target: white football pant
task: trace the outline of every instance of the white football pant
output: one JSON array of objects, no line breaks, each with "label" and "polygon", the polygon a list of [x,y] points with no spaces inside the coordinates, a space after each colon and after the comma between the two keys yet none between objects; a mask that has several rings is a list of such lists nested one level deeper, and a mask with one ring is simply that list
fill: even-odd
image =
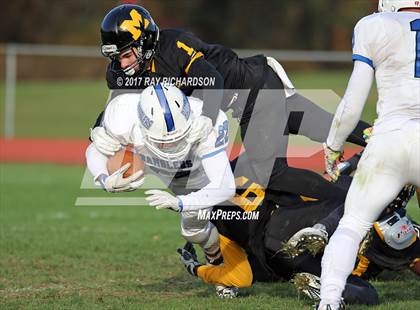
[{"label": "white football pant", "polygon": [[407,184],[412,184],[420,188],[420,119],[414,119],[408,121],[398,130],[376,135],[374,131],[361,159],[346,198],[344,215],[326,247],[322,261],[321,288],[321,301],[320,308],[326,304],[331,304],[334,309],[338,304],[347,279],[354,267],[360,243],[386,206],[395,199],[402,188]]},{"label": "white football pant", "polygon": [[[194,244],[199,244],[206,254],[213,254],[219,251],[219,235],[216,227],[208,220],[203,220],[198,218],[198,211],[187,211],[181,213],[181,234],[184,238],[186,240]],[[208,208],[202,210],[206,213],[212,211],[212,207]]]}]

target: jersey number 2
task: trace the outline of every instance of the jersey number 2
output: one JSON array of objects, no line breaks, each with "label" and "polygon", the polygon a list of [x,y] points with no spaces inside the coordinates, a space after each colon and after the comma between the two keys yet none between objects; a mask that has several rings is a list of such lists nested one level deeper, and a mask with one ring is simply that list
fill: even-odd
[{"label": "jersey number 2", "polygon": [[420,78],[420,19],[416,19],[410,23],[411,27],[411,31],[415,31],[416,33],[416,50],[415,71],[415,76],[416,78]]},{"label": "jersey number 2", "polygon": [[218,135],[216,139],[215,146],[216,148],[221,146],[227,143],[228,141],[228,122],[226,119],[222,125],[219,125],[218,131]]}]

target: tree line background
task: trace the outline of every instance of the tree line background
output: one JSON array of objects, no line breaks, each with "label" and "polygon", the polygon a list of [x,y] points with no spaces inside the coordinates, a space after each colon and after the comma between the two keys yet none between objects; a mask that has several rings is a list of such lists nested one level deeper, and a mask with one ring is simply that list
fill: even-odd
[{"label": "tree line background", "polygon": [[[350,51],[352,32],[355,24],[362,17],[375,11],[377,7],[377,0],[228,0],[145,0],[141,1],[131,0],[127,1],[105,0],[67,0],[59,1],[37,0],[15,0],[5,3],[0,11],[0,45],[6,43],[33,43],[95,45],[99,48],[100,40],[100,23],[107,12],[115,6],[124,3],[133,3],[142,5],[149,11],[160,28],[182,28],[192,32],[208,43],[219,43],[233,48],[266,49],[339,50]],[[23,77],[36,74],[41,75],[47,72],[61,71],[56,67],[68,67],[71,72],[75,65],[73,58],[50,65],[51,61],[40,56],[36,62],[28,60],[25,66],[26,56],[21,56],[19,60],[23,66],[19,66],[19,74]],[[76,61],[89,63],[89,67],[78,65],[80,71],[89,71],[89,75],[103,74],[103,60],[84,59]],[[0,58],[0,70],[4,71],[4,57]],[[61,76],[62,72],[57,72],[56,76]],[[49,65],[52,70],[45,70]]]},{"label": "tree line background", "polygon": [[98,0],[94,1],[78,0],[51,1],[47,0],[15,0],[5,3],[0,13],[0,42],[20,42],[95,45],[99,43],[99,26],[104,15],[114,6],[123,3],[137,3],[147,8],[160,28],[183,28],[191,31],[210,43],[219,43],[238,48],[309,49],[324,49],[347,50],[350,43],[352,30],[358,19],[375,11],[378,0],[266,0],[262,1],[252,0],[158,0],[130,1]]}]

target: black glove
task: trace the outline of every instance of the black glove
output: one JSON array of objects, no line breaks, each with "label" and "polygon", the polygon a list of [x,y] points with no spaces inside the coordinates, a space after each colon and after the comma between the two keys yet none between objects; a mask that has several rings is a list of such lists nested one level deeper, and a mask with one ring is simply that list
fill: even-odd
[{"label": "black glove", "polygon": [[180,255],[180,260],[181,262],[190,274],[194,276],[197,276],[197,269],[198,267],[204,265],[198,262],[196,253],[192,243],[188,242],[187,242],[184,247],[185,248],[178,248],[177,251]]}]

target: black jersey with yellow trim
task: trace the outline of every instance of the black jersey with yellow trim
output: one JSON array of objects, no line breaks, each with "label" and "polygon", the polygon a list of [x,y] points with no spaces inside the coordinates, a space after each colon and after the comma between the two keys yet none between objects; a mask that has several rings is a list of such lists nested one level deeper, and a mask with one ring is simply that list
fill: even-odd
[{"label": "black jersey with yellow trim", "polygon": [[[246,251],[252,269],[254,281],[275,281],[279,279],[286,279],[294,270],[311,269],[320,271],[320,261],[321,255],[305,261],[309,254],[292,261],[276,252],[280,244],[288,240],[294,233],[303,228],[311,226],[334,214],[334,221],[338,224],[340,217],[333,213],[341,208],[343,201],[340,197],[333,199],[308,200],[298,194],[274,191],[264,188],[257,183],[257,179],[250,165],[241,165],[241,172],[236,168],[236,161],[231,161],[231,167],[234,172],[237,189],[236,194],[229,202],[214,207],[213,211],[216,215],[218,210],[240,214],[233,218],[219,218],[212,220],[221,234],[234,241]],[[376,275],[384,269],[398,270],[406,268],[420,255],[420,243],[419,238],[408,248],[400,251],[390,248],[379,236],[373,228],[372,235],[364,251],[363,257],[359,255],[359,263],[356,267],[353,274],[367,280]],[[258,212],[258,219],[243,217],[244,212]],[[340,181],[343,188],[347,189],[350,185],[351,179],[346,177]],[[245,152],[238,160],[247,160]],[[417,224],[413,222],[417,229]]]},{"label": "black jersey with yellow trim", "polygon": [[[113,61],[108,65],[106,77],[109,89],[141,89],[148,86],[149,81],[156,81],[156,78],[207,77],[209,81],[213,81],[207,85],[181,85],[181,89],[189,96],[194,89],[247,89],[251,90],[260,86],[264,71],[267,66],[266,59],[263,55],[259,55],[247,58],[241,58],[231,49],[221,45],[206,43],[186,31],[175,29],[161,30],[158,44],[152,61],[148,69],[142,74],[136,74],[131,77],[126,76],[120,67],[118,61]],[[227,110],[232,98],[225,96],[223,102],[218,103],[211,103],[218,109]]]},{"label": "black jersey with yellow trim", "polygon": [[[267,255],[266,242],[265,238],[267,225],[271,218],[273,212],[279,208],[288,208],[295,205],[297,209],[302,205],[311,203],[305,202],[299,194],[273,191],[266,189],[257,183],[257,178],[251,166],[247,165],[238,166],[239,169],[235,169],[237,161],[231,161],[231,167],[235,174],[236,194],[231,200],[214,207],[212,214],[216,215],[220,211],[227,215],[230,213],[236,215],[232,217],[219,217],[212,219],[212,223],[217,227],[219,233],[234,241],[246,251],[253,273],[253,277],[255,281],[266,282],[276,281],[280,279],[279,272],[272,269],[267,260]],[[299,218],[286,219],[294,224],[299,224]],[[238,160],[246,161],[248,156],[244,152]],[[308,222],[302,222],[293,232],[293,233],[306,224]],[[324,216],[326,216],[330,210],[326,208]],[[247,212],[251,216],[246,216]]]}]

